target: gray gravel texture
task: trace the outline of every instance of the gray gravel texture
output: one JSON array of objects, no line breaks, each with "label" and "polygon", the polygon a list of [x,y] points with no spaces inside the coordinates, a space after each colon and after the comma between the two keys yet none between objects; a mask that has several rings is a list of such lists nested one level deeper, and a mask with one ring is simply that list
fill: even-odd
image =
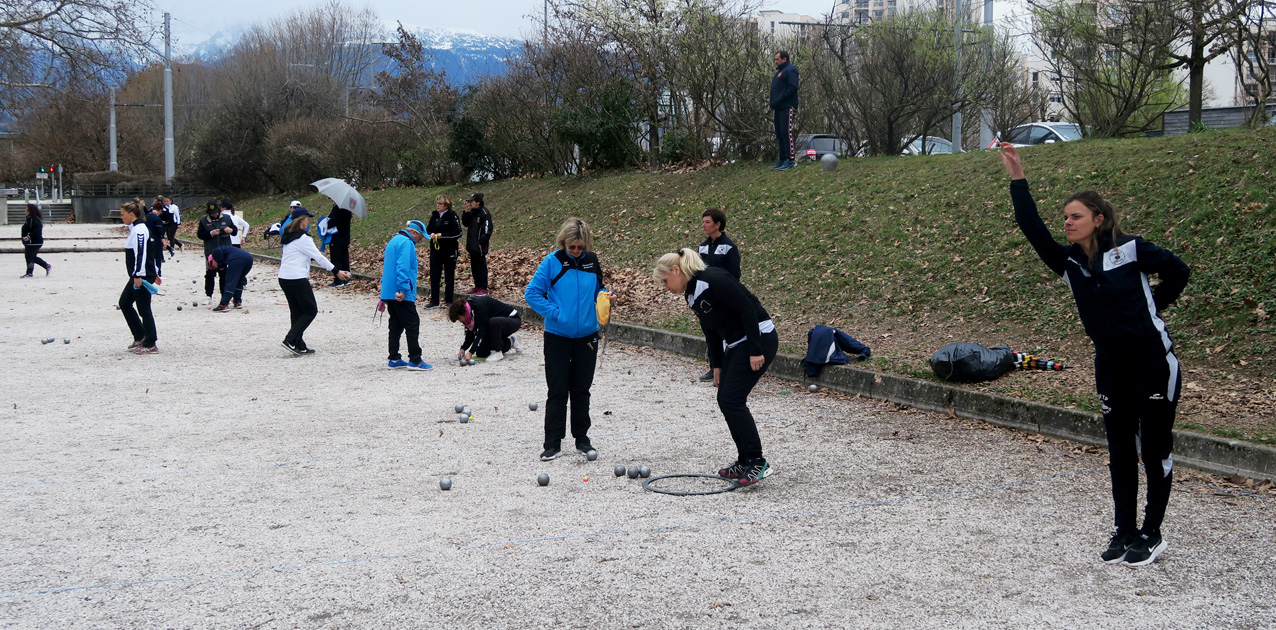
[{"label": "gray gravel texture", "polygon": [[[161,355],[126,354],[129,334],[114,304],[126,280],[112,253],[88,253],[57,267],[50,278],[18,280],[22,256],[2,255],[0,346],[6,366],[1,404],[0,626],[7,628],[415,628],[419,627],[726,628],[990,628],[1276,628],[1275,500],[1188,483],[1176,484],[1164,532],[1171,546],[1159,562],[1142,570],[1106,565],[1097,560],[1111,530],[1106,458],[1002,429],[765,378],[750,400],[776,474],[757,487],[697,498],[644,492],[639,481],[612,475],[613,466],[649,465],[654,475],[713,472],[736,455],[709,385],[697,382],[704,363],[612,343],[600,363],[592,390],[594,462],[573,451],[553,462],[539,462],[544,414],[528,411],[528,402],[545,399],[540,332],[525,328],[523,355],[464,369],[454,363],[462,331],[436,311],[423,311],[422,341],[433,372],[385,370],[385,325],[370,320],[375,297],[317,289],[321,313],[306,336],[317,355],[295,358],[280,346],[288,314],[271,266],[256,264],[242,313],[213,314],[205,307],[174,310],[194,297],[197,260],[169,267],[169,295],[155,299]],[[452,408],[458,401],[472,407],[476,421],[460,426]],[[72,337],[72,345],[38,343],[46,336]]]}]

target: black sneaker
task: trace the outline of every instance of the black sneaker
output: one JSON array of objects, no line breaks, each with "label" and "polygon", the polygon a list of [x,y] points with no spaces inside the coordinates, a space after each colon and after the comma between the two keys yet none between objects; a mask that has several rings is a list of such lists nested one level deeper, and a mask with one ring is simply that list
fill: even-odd
[{"label": "black sneaker", "polygon": [[700,382],[713,382],[714,378],[713,370],[711,368],[709,371],[699,377]]},{"label": "black sneaker", "polygon": [[282,346],[291,352],[295,355],[302,355],[303,351],[285,340],[286,341],[281,342]]},{"label": "black sneaker", "polygon": [[592,450],[596,450],[587,439],[585,441],[576,441],[576,450],[582,454],[586,454]]},{"label": "black sneaker", "polygon": [[747,465],[744,472],[737,481],[742,486],[748,486],[756,484],[766,477],[771,476],[773,469],[766,460],[758,460]]},{"label": "black sneaker", "polygon": [[1133,534],[1129,534],[1113,533],[1107,549],[1101,555],[1101,559],[1108,564],[1115,564],[1124,560],[1130,547],[1136,542],[1137,535]]},{"label": "black sneaker", "polygon": [[545,449],[541,454],[539,459],[542,461],[550,461],[559,457],[562,453],[560,447],[553,447]]},{"label": "black sneaker", "polygon": [[1168,546],[1163,537],[1158,533],[1152,534],[1143,534],[1137,537],[1131,547],[1126,551],[1122,565],[1127,566],[1139,567],[1148,565],[1155,561]]},{"label": "black sneaker", "polygon": [[737,461],[717,472],[718,476],[723,478],[737,480],[746,472],[746,466]]},{"label": "black sneaker", "polygon": [[230,310],[227,304],[220,304],[210,310],[215,313],[224,313]]},{"label": "black sneaker", "polygon": [[305,348],[298,350],[298,354],[303,355],[310,355],[315,354],[315,350],[308,348]]}]

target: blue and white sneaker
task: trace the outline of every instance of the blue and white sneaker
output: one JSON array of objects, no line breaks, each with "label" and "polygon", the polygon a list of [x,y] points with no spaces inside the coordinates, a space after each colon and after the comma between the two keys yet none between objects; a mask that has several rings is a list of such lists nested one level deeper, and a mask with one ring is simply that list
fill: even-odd
[{"label": "blue and white sneaker", "polygon": [[420,361],[415,363],[411,362],[406,362],[406,368],[410,370],[421,371],[433,370],[433,365]]},{"label": "blue and white sneaker", "polygon": [[406,361],[400,360],[390,360],[387,365],[387,368],[392,369],[396,369],[405,368],[409,367],[410,363]]}]

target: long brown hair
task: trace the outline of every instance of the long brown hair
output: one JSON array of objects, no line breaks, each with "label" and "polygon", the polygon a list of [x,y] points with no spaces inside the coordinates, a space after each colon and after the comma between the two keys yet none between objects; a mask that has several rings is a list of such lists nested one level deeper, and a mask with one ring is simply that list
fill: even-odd
[{"label": "long brown hair", "polygon": [[1072,194],[1064,203],[1065,207],[1075,201],[1080,202],[1090,210],[1093,216],[1103,216],[1104,220],[1097,226],[1091,237],[1090,247],[1092,254],[1089,261],[1092,269],[1094,262],[1100,254],[1098,244],[1101,239],[1106,236],[1112,240],[1114,247],[1116,239],[1121,235],[1119,221],[1113,206],[1096,191],[1092,190],[1087,190]]}]

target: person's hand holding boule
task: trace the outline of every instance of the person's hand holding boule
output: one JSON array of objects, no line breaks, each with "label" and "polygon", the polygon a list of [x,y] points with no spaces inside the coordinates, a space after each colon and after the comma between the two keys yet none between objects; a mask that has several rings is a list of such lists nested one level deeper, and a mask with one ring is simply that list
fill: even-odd
[{"label": "person's hand holding boule", "polygon": [[343,270],[337,272],[337,275],[340,280],[345,281],[350,280],[351,276],[349,272]]},{"label": "person's hand holding boule", "polygon": [[403,292],[396,292],[395,295],[395,300],[401,303],[404,299],[405,295]]}]

